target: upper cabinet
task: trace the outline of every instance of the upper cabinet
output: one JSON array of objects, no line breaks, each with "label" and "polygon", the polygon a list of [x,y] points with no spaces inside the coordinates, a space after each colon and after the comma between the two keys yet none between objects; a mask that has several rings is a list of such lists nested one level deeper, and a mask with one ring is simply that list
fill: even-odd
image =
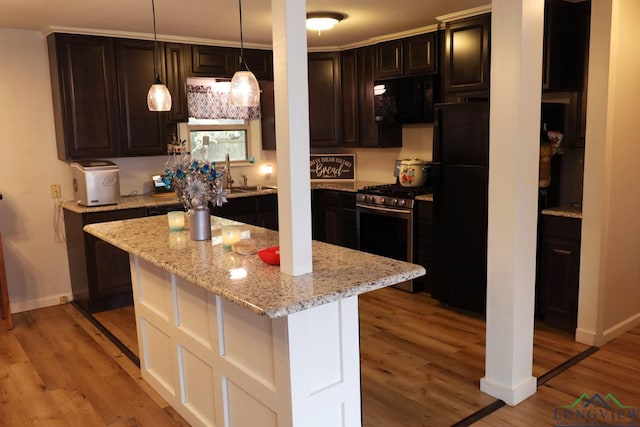
[{"label": "upper cabinet", "polygon": [[393,78],[416,74],[426,74],[437,73],[436,51],[437,33],[433,32],[407,38],[388,41],[376,45],[377,57],[377,72],[375,78],[380,79]]},{"label": "upper cabinet", "polygon": [[375,46],[370,46],[342,52],[342,86],[343,118],[343,145],[351,146],[379,148],[388,147],[398,147],[402,145],[402,129],[400,123],[379,123],[376,119],[374,85],[376,74],[377,55]]},{"label": "upper cabinet", "polygon": [[[154,63],[154,43],[149,41],[62,34],[52,34],[48,38],[57,145],[59,159],[66,160],[107,157],[159,155],[166,152],[167,113],[148,112],[146,99],[148,90],[155,80]],[[160,48],[159,64],[164,63],[164,56]]]},{"label": "upper cabinet", "polygon": [[489,93],[489,75],[491,14],[485,14],[471,18],[454,21],[446,24],[444,45],[444,95],[447,100],[453,100],[466,97],[487,97]]},{"label": "upper cabinet", "polygon": [[403,44],[404,74],[410,75],[415,74],[428,74],[437,73],[438,69],[437,64],[436,45],[437,47],[437,32],[432,32],[404,39]]},{"label": "upper cabinet", "polygon": [[235,71],[239,56],[239,50],[234,48],[211,46],[191,45],[191,66],[189,72],[190,76],[231,78]]},{"label": "upper cabinet", "polygon": [[545,15],[543,57],[543,90],[548,91],[580,91],[584,88],[588,51],[590,11],[590,2],[570,2],[563,0],[545,0]]},{"label": "upper cabinet", "polygon": [[340,75],[340,57],[338,52],[322,52],[318,53],[310,53],[308,57],[308,67],[310,142],[312,147],[337,146],[342,144],[341,82]]},{"label": "upper cabinet", "polygon": [[[119,120],[121,131],[120,156],[129,156],[161,155],[165,153],[168,139],[166,123],[167,123],[167,113],[149,111],[146,99],[148,91],[154,80],[154,45],[153,41],[125,39],[115,39],[116,70],[119,104]],[[164,63],[163,49],[158,49],[158,63]],[[165,79],[162,74],[161,79]]]},{"label": "upper cabinet", "polygon": [[[243,56],[248,67],[254,74],[258,80],[273,80],[273,55],[271,50],[247,49],[243,49]],[[239,61],[237,61],[235,71],[244,70],[244,66],[241,65]]]},{"label": "upper cabinet", "polygon": [[120,130],[118,124],[119,116],[117,106],[118,101],[115,56],[113,42],[110,38],[59,34],[53,34],[48,37],[48,42],[58,157],[62,160],[66,160],[95,157],[112,157],[117,155],[119,151]]},{"label": "upper cabinet", "polygon": [[172,122],[184,122],[188,120],[187,100],[186,91],[186,73],[190,57],[190,53],[189,46],[179,43],[165,43],[164,47],[166,70],[166,84],[172,97],[172,107],[167,119]]}]

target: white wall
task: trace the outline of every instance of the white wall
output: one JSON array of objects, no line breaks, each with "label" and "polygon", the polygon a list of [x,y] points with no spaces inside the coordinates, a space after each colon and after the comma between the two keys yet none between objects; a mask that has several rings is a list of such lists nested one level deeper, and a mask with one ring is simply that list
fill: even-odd
[{"label": "white wall", "polygon": [[640,171],[637,160],[640,156],[640,145],[637,140],[637,95],[640,91],[640,52],[636,46],[640,32],[637,25],[640,14],[640,3],[636,0],[600,0],[592,3],[592,31],[590,51],[587,128],[585,155],[584,197],[581,259],[579,310],[577,337],[579,341],[595,345],[601,345],[640,322],[640,223],[637,219],[640,205],[637,188],[640,178]]},{"label": "white wall", "polygon": [[54,242],[54,230],[53,226],[54,204],[50,196],[49,184],[60,183],[67,195],[71,178],[67,164],[57,160],[46,39],[38,32],[0,29],[0,112],[0,126],[2,130],[0,162],[0,191],[4,197],[0,204],[0,232],[2,232],[10,300],[12,311],[17,312],[59,303],[60,296],[71,296],[69,274],[65,244]]}]

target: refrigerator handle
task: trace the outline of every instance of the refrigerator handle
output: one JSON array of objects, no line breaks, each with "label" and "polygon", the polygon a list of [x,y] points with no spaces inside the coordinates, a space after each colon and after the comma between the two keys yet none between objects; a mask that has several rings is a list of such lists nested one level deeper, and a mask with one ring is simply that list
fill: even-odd
[{"label": "refrigerator handle", "polygon": [[440,109],[435,108],[434,113],[433,141],[432,154],[432,158],[434,162],[442,162],[441,143],[440,131],[442,117],[442,113]]}]

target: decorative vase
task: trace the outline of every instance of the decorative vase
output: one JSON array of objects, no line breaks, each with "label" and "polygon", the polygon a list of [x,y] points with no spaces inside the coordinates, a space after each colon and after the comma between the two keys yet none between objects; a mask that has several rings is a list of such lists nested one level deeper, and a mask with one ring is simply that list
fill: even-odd
[{"label": "decorative vase", "polygon": [[190,236],[191,240],[195,240],[198,241],[211,239],[211,220],[209,207],[205,205],[201,205],[193,208],[189,212],[189,220]]}]

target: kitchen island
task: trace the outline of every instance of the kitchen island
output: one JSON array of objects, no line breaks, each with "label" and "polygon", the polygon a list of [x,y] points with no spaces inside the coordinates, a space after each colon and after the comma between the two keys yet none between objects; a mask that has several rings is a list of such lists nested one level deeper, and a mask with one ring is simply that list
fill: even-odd
[{"label": "kitchen island", "polygon": [[[358,295],[426,274],[422,266],[313,241],[313,272],[302,276],[291,276],[281,273],[279,267],[265,264],[255,255],[243,256],[222,248],[220,226],[231,221],[213,217],[212,241],[190,241],[188,231],[169,233],[166,215],[86,225],[85,231],[129,253],[130,259],[142,376],[192,425],[273,426],[361,426],[359,352]],[[242,224],[243,236],[252,238],[259,249],[278,245],[278,232]]]}]

